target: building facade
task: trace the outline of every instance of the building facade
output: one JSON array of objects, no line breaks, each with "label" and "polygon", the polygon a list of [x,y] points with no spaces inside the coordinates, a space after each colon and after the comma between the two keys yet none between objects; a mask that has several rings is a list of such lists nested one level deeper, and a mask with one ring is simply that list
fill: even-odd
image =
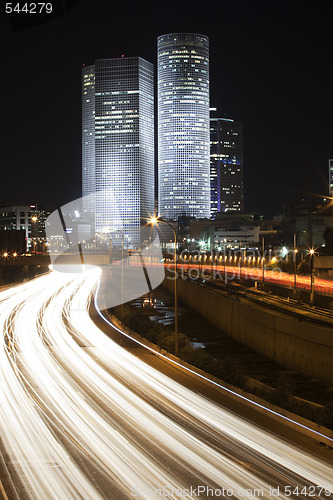
[{"label": "building facade", "polygon": [[[83,73],[83,143],[83,197],[95,191],[96,195],[83,202],[83,219],[91,209],[95,214],[95,236],[103,238],[107,234],[115,244],[121,235],[126,246],[138,246],[140,242],[140,220],[154,213],[154,86],[153,65],[139,57],[127,58],[123,58],[96,60],[94,66],[86,69]],[[94,121],[90,120],[94,112]]]},{"label": "building facade", "polygon": [[0,231],[21,231],[24,235],[26,250],[28,246],[28,241],[31,236],[31,232],[34,225],[31,219],[32,217],[32,208],[28,205],[13,205],[11,206],[5,206],[0,209]]},{"label": "building facade", "polygon": [[209,112],[209,38],[201,34],[181,33],[161,35],[158,39],[158,73],[157,77],[158,105],[158,199],[159,215],[165,218],[173,219],[183,216],[206,218],[210,216]]},{"label": "building facade", "polygon": [[231,119],[211,117],[210,122],[210,171],[211,193],[211,216],[215,217],[217,213],[231,211],[243,211],[244,207],[243,200],[243,147],[242,124]]},{"label": "building facade", "polygon": [[92,222],[94,223],[94,212],[95,208],[93,202],[94,198],[89,196],[96,192],[95,171],[95,66],[82,67],[82,196],[84,197],[82,209],[86,214],[93,218]]},{"label": "building facade", "polygon": [[[41,207],[38,208],[37,205],[13,205],[11,206],[4,206],[0,208],[0,226],[1,236],[4,241],[3,232],[6,232],[8,241],[13,243],[10,248],[12,251],[23,252],[22,248],[24,245],[24,251],[32,251],[44,253],[47,252],[45,234],[45,222],[50,212]],[[19,231],[23,236],[24,244],[17,246],[15,237],[8,235],[14,231]],[[14,248],[16,244],[16,249]]]}]

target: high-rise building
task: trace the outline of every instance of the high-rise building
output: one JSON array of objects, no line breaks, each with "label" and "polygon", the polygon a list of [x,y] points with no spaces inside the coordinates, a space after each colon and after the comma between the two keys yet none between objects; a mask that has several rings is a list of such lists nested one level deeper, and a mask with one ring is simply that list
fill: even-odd
[{"label": "high-rise building", "polygon": [[210,169],[211,191],[211,216],[214,217],[218,212],[235,211],[243,211],[243,151],[242,124],[231,119],[223,118],[210,118]]},{"label": "high-rise building", "polygon": [[205,218],[210,216],[210,166],[209,125],[209,44],[208,37],[200,34],[183,33],[161,35],[158,39],[158,168],[159,178],[158,183],[159,215],[165,218],[174,219],[180,216],[192,216],[198,218]]},{"label": "high-rise building", "polygon": [[333,196],[333,159],[329,159],[329,193],[332,198]]},{"label": "high-rise building", "polygon": [[94,210],[93,197],[87,197],[96,192],[95,173],[95,66],[82,67],[82,196],[86,198],[83,201],[83,209],[86,213],[90,213],[94,217]]},{"label": "high-rise building", "polygon": [[94,204],[96,236],[104,234],[121,232],[125,239],[125,245],[136,246],[140,244],[140,219],[154,213],[154,93],[153,65],[139,57],[95,60],[95,65],[83,70],[83,197],[96,191],[96,196],[87,200],[83,205],[84,216],[89,215],[90,205]]}]

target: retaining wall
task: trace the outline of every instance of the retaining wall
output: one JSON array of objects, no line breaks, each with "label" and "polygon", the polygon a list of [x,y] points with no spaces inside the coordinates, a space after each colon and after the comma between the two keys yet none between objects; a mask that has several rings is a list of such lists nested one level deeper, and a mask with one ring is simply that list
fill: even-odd
[{"label": "retaining wall", "polygon": [[[188,280],[178,279],[178,293],[179,299],[205,318],[212,324],[239,341],[249,346],[268,357],[286,366],[329,383],[333,383],[333,327],[319,325],[307,320],[271,310],[264,306],[238,301],[219,292],[192,282]],[[163,284],[170,292],[174,293],[174,280],[166,278]]]}]

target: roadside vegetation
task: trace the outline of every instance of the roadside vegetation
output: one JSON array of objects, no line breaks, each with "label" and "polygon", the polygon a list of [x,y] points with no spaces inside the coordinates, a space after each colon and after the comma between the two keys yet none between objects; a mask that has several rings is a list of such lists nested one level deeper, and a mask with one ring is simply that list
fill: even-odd
[{"label": "roadside vegetation", "polygon": [[15,266],[0,266],[0,286],[9,284],[22,282],[25,280],[33,279],[35,276],[44,272],[47,272],[48,268],[47,266],[41,266],[37,265],[31,266],[25,266],[21,265]]},{"label": "roadside vegetation", "polygon": [[[281,258],[269,264],[268,267],[272,269],[279,269],[283,272],[289,273],[290,274],[294,274],[295,270],[295,264],[292,259]],[[302,259],[297,263],[296,272],[299,275],[310,275],[311,269],[309,259]]]}]

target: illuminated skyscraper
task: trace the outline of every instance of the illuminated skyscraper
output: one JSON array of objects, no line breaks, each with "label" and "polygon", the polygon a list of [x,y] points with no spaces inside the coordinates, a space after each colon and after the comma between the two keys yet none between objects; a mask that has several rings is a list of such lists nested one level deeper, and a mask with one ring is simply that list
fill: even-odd
[{"label": "illuminated skyscraper", "polygon": [[[84,66],[82,70],[82,196],[86,197],[96,191],[95,178],[95,66],[90,66],[86,67]],[[94,206],[92,203],[92,198],[85,198],[83,208],[84,212],[94,215]]]},{"label": "illuminated skyscraper", "polygon": [[209,42],[206,36],[198,34],[177,33],[158,36],[158,166],[159,178],[158,183],[159,215],[172,219],[182,216],[193,216],[199,218],[210,217],[210,148],[209,125]]},{"label": "illuminated skyscraper", "polygon": [[210,118],[210,131],[211,147],[210,160],[211,168],[210,172],[211,178],[211,216],[214,217],[217,212],[236,211],[243,211],[243,154],[242,131],[242,124],[231,119],[221,118]]},{"label": "illuminated skyscraper", "polygon": [[[87,171],[83,171],[83,195],[90,193],[93,188],[100,196],[96,195],[95,214],[95,231],[97,236],[102,233],[122,230],[127,244],[139,245],[140,219],[154,213],[154,130],[153,65],[140,57],[96,60],[91,73],[95,75],[94,80],[94,125],[83,126],[84,134],[93,132],[94,140],[87,144],[83,168],[87,167]],[[88,122],[85,113],[91,118],[92,108],[83,109],[83,123]],[[85,72],[83,78],[88,79]]]}]

